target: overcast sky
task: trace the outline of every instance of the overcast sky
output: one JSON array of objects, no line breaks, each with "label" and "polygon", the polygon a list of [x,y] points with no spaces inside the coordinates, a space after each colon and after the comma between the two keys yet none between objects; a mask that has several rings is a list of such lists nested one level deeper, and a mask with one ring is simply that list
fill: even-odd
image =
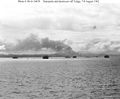
[{"label": "overcast sky", "polygon": [[[84,49],[84,48],[89,42],[98,41],[97,45],[94,45],[94,48],[91,47],[89,50],[93,51],[97,50],[101,50],[101,52],[106,45],[110,47],[111,49],[111,42],[114,42],[115,45],[112,44],[112,48],[117,46],[117,50],[119,50],[120,52],[120,43],[118,43],[120,40],[120,4],[119,0],[100,0],[100,4],[78,4],[74,3],[58,4],[53,3],[49,4],[45,3],[18,3],[17,0],[0,0],[0,41],[3,42],[15,42],[16,39],[21,39],[26,38],[30,33],[35,34],[39,36],[39,38],[43,38],[47,37],[53,40],[65,40],[65,39],[69,42],[67,42],[74,50],[78,51]],[[4,45],[1,44],[0,49],[4,48]]]}]

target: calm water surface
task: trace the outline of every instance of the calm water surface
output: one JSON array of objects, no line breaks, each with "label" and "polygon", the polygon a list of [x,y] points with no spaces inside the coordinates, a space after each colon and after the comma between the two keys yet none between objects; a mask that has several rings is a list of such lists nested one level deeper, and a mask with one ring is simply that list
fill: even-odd
[{"label": "calm water surface", "polygon": [[26,59],[27,58],[15,59],[11,59],[7,58],[9,59],[0,59],[0,99],[120,99],[120,68],[119,59],[114,59],[94,58],[88,58],[68,59],[50,59],[46,60],[35,58],[37,59],[30,59],[32,58]]}]

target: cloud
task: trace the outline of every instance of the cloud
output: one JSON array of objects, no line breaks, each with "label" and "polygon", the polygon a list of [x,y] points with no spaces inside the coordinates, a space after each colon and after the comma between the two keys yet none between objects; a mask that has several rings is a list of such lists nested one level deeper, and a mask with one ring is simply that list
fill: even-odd
[{"label": "cloud", "polygon": [[17,40],[17,42],[14,46],[13,44],[11,47],[9,43],[7,47],[6,46],[6,51],[11,52],[23,52],[23,53],[28,51],[35,52],[39,52],[45,50],[49,49],[48,50],[50,51],[51,50],[55,52],[62,52],[60,53],[65,52],[70,53],[74,52],[70,46],[64,43],[64,41],[59,41],[61,40],[57,41],[51,40],[48,38],[44,38],[40,39],[37,35],[32,34],[30,35],[26,38],[21,40]]},{"label": "cloud", "polygon": [[6,49],[5,46],[6,45],[0,45],[0,51],[2,51]]},{"label": "cloud", "polygon": [[67,45],[62,41],[58,41],[50,40],[47,38],[41,40],[41,44],[43,48],[50,48],[56,51],[72,51],[72,48],[68,45]]},{"label": "cloud", "polygon": [[4,42],[3,44],[4,40],[1,38],[3,37],[0,37],[0,52],[6,50],[6,46]]},{"label": "cloud", "polygon": [[120,41],[116,41],[107,39],[103,39],[98,38],[90,40],[86,42],[85,41],[83,45],[79,46],[79,45],[78,43],[79,48],[79,52],[83,51],[95,53],[114,53],[112,54],[117,53],[119,53],[120,51]]},{"label": "cloud", "polygon": [[39,40],[36,35],[31,34],[30,36],[22,40],[18,40],[17,44],[14,46],[12,50],[19,51],[24,51],[31,50],[32,52],[32,50],[36,51],[41,49],[41,45],[39,41]]}]

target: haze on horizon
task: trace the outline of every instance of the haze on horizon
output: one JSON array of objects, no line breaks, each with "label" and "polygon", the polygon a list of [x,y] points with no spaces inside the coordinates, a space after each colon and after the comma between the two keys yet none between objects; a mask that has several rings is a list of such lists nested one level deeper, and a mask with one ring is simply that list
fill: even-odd
[{"label": "haze on horizon", "polygon": [[[83,52],[102,53],[106,52],[107,53],[120,53],[120,21],[120,2],[117,1],[119,0],[100,0],[100,4],[56,4],[36,3],[38,4],[32,3],[25,3],[27,4],[18,3],[17,0],[11,0],[13,1],[8,0],[4,1],[5,0],[1,0],[0,3],[0,48],[1,52],[6,51],[9,49],[15,49],[15,47],[19,48],[19,51],[23,51],[24,48],[26,52],[27,51],[34,51],[38,50],[40,51],[45,49],[37,46],[42,45],[39,41],[43,39],[48,38],[48,40],[47,44],[49,45],[49,41],[53,43],[55,43],[48,47],[44,46],[50,51],[55,51],[58,46],[58,45],[63,47],[63,49],[68,48],[76,52]],[[34,41],[32,37],[37,36]],[[34,44],[34,46],[31,45]],[[44,45],[43,43],[42,46]]]}]

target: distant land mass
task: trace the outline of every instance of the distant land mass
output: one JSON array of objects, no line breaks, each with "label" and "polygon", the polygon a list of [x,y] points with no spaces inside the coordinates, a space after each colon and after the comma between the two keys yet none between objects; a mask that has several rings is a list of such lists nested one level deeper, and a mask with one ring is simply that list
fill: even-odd
[{"label": "distant land mass", "polygon": [[0,54],[0,58],[6,58],[17,57],[21,58],[28,57],[33,57],[31,58],[37,57],[41,57],[45,56],[52,57],[67,57],[65,58],[76,57],[74,58],[79,57],[89,57],[87,58],[94,57],[102,57],[106,55],[113,56],[117,56],[115,55],[102,53],[102,54],[88,53],[80,53],[76,52],[72,53],[61,53],[57,52],[59,53],[39,53],[41,54],[37,53],[38,54],[34,53],[2,53]]}]

